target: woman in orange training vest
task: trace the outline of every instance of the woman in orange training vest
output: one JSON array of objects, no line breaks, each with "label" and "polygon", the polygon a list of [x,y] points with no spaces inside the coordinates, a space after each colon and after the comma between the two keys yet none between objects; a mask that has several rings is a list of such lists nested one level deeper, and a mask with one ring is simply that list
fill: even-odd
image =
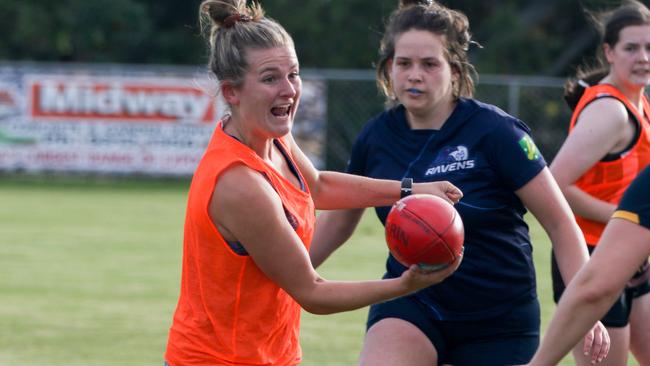
[{"label": "woman in orange training vest", "polygon": [[[644,93],[645,87],[650,85],[650,11],[638,1],[627,1],[621,6],[607,14],[603,26],[603,68],[579,72],[577,81],[567,83],[565,98],[574,111],[570,126],[570,134],[551,165],[551,170],[574,212],[591,252],[595,249],[606,223],[613,213],[628,185],[650,162],[650,105]],[[641,364],[650,364],[650,298],[650,274],[647,260],[628,284],[622,295],[602,320],[608,330],[611,340],[609,356],[603,363],[610,365],[626,365],[629,349]],[[553,262],[554,293],[557,302],[564,289],[564,285]],[[573,351],[577,364],[588,364],[588,359],[582,355],[582,350],[578,345]],[[622,242],[621,250],[626,250]]]},{"label": "woman in orange training vest", "polygon": [[[347,282],[328,281],[320,277],[311,266],[308,251],[314,229],[315,209],[351,208],[390,204],[400,198],[400,181],[378,180],[338,173],[317,171],[298,147],[290,134],[301,93],[299,67],[292,39],[278,23],[265,17],[259,4],[247,7],[245,0],[206,0],[200,5],[201,14],[213,24],[209,39],[211,47],[210,70],[218,78],[220,91],[231,112],[220,121],[193,178],[188,199],[184,238],[184,250],[180,297],[170,331],[165,360],[170,366],[205,365],[296,365],[302,360],[299,339],[300,307],[319,315],[350,310],[404,295],[442,281],[456,269],[459,262],[440,272],[423,272],[415,266],[398,278],[390,280]],[[415,192],[435,194],[453,202],[460,200],[461,192],[447,181],[413,185]]]}]

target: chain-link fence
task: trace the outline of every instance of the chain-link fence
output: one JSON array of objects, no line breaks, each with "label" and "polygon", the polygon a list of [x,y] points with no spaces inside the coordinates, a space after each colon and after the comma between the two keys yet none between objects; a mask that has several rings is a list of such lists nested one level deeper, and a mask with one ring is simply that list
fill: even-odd
[{"label": "chain-link fence", "polygon": [[[189,175],[194,170],[214,126],[208,122],[218,119],[225,110],[225,106],[213,100],[216,85],[201,66],[185,66],[22,63],[0,62],[0,171],[43,171],[127,174],[166,174]],[[304,81],[301,105],[293,132],[303,149],[320,169],[345,170],[352,144],[364,123],[384,109],[384,98],[376,88],[374,70],[303,70]],[[570,112],[562,98],[563,79],[552,78],[481,75],[477,84],[476,99],[498,106],[527,123],[533,129],[533,137],[544,156],[550,162],[565,138]]]},{"label": "chain-link fence", "polygon": [[[496,105],[527,123],[533,131],[533,137],[544,156],[550,162],[565,138],[571,112],[564,102],[562,96],[564,79],[555,78],[481,75],[476,88],[476,98],[484,102]],[[326,168],[332,170],[341,170],[345,169],[352,143],[365,121],[384,109],[384,99],[376,87],[373,71],[360,70],[310,70],[302,73],[305,78],[320,78],[326,81],[328,102],[327,111],[327,135],[325,153]]]}]

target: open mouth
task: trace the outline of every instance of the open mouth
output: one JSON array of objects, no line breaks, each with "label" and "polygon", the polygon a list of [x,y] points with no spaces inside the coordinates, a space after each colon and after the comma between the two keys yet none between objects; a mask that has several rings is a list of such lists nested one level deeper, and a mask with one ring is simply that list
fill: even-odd
[{"label": "open mouth", "polygon": [[272,107],[271,112],[274,116],[279,117],[285,117],[289,116],[292,108],[292,105],[284,105],[286,106],[282,106]]}]

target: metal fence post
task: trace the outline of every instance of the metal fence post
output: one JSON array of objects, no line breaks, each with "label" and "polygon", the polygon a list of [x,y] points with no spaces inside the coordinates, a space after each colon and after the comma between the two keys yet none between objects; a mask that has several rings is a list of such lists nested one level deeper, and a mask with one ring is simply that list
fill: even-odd
[{"label": "metal fence post", "polygon": [[508,113],[514,116],[519,116],[520,114],[519,108],[520,96],[521,88],[519,83],[516,81],[508,85]]}]

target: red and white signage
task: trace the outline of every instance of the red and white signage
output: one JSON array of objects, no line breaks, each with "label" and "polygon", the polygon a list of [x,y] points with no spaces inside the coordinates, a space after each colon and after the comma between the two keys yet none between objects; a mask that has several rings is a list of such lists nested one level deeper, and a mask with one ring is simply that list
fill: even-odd
[{"label": "red and white signage", "polygon": [[215,121],[217,100],[198,87],[191,84],[191,79],[165,79],[159,80],[115,77],[111,78],[74,78],[59,76],[49,76],[47,77],[29,77],[27,84],[29,92],[29,116],[35,120],[107,120],[127,122],[163,122],[210,123]]},{"label": "red and white signage", "polygon": [[[45,65],[37,70],[4,69],[0,65],[0,171],[108,173],[188,176],[193,173],[213,132],[216,122],[226,111],[226,107],[216,95],[216,83],[206,76],[140,76],[133,71],[123,75],[111,75],[76,72],[68,75],[51,71],[55,68]],[[326,96],[323,81],[304,80],[301,108],[294,124],[294,137],[299,141],[305,141],[305,151],[317,166],[322,166]]]}]

